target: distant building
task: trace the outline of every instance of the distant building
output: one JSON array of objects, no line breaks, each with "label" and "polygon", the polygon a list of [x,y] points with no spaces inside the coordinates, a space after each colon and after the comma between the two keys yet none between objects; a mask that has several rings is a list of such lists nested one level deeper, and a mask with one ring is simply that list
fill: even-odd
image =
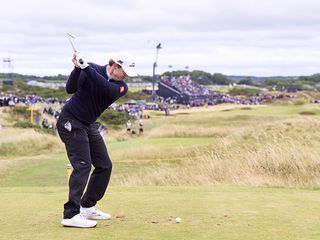
[{"label": "distant building", "polygon": [[28,80],[27,84],[33,86],[37,86],[47,88],[64,88],[66,83],[64,82],[40,82],[33,80],[29,81]]}]

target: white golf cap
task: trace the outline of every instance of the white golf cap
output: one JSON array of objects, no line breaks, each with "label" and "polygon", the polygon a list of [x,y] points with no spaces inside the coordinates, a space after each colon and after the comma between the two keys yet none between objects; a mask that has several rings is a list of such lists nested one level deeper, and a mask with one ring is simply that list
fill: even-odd
[{"label": "white golf cap", "polygon": [[135,62],[129,60],[128,58],[124,57],[114,57],[116,58],[111,58],[112,62],[113,61],[120,66],[121,66],[124,71],[129,77],[133,77],[138,76],[136,72],[135,66]]}]

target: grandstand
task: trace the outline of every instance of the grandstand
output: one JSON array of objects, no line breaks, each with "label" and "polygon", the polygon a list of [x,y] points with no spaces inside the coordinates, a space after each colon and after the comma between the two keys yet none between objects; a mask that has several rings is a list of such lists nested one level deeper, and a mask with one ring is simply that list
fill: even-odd
[{"label": "grandstand", "polygon": [[176,103],[184,104],[192,106],[201,106],[207,104],[216,104],[220,103],[225,102],[225,99],[231,100],[229,96],[225,94],[210,91],[205,87],[196,83],[191,79],[190,75],[186,76],[173,77],[167,76],[162,76],[159,85],[159,90],[157,91],[157,95],[162,97],[166,99],[170,98],[171,99],[175,99]]}]

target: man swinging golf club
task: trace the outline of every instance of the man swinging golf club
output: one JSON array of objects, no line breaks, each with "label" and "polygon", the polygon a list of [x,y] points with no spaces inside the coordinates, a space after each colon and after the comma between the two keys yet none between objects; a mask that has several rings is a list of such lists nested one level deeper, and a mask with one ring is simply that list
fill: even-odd
[{"label": "man swinging golf club", "polygon": [[[135,64],[123,58],[111,58],[108,64],[104,66],[86,62],[75,52],[72,61],[75,66],[68,79],[66,86],[67,93],[73,94],[70,100],[64,105],[57,123],[58,134],[65,145],[68,157],[73,169],[69,183],[69,199],[64,205],[64,216],[61,222],[62,226],[86,228],[95,227],[98,222],[94,220],[106,220],[111,218],[110,214],[100,211],[95,207],[97,203],[104,195],[109,182],[112,169],[112,163],[110,159],[103,139],[98,130],[99,125],[96,122],[97,118],[115,101],[126,94],[128,90],[128,85],[123,81],[130,76],[136,76],[135,69]],[[92,164],[94,169],[90,177],[89,177]],[[83,192],[87,184],[86,193]]]}]

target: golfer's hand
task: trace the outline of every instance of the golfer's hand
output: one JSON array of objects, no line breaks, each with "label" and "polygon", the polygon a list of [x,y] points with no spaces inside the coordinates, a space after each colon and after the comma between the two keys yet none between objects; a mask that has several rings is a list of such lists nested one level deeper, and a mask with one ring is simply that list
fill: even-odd
[{"label": "golfer's hand", "polygon": [[79,53],[75,53],[73,57],[72,61],[76,67],[81,67],[79,68],[84,69],[89,66],[87,62],[83,60],[83,59]]},{"label": "golfer's hand", "polygon": [[74,53],[72,58],[72,62],[76,67],[80,68],[80,67],[77,62],[77,53]]}]

